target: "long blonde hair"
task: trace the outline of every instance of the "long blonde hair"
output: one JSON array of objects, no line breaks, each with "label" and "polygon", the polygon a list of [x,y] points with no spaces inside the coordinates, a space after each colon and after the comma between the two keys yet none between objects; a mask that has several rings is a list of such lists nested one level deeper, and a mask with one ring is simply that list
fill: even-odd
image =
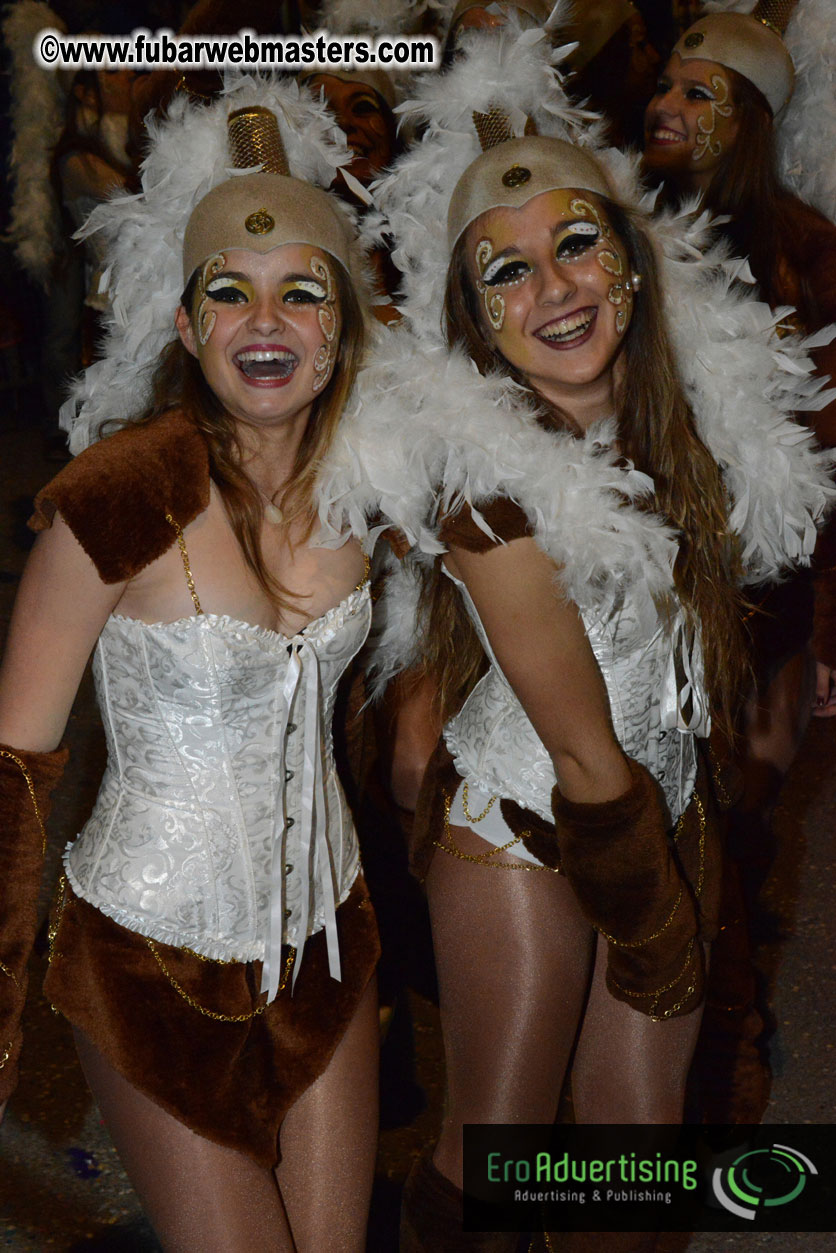
[{"label": "long blonde hair", "polygon": [[[626,248],[631,269],[643,275],[641,292],[636,295],[632,320],[624,339],[625,367],[617,398],[619,442],[625,456],[653,478],[656,491],[651,507],[666,517],[680,532],[679,552],[674,569],[674,582],[692,630],[700,629],[710,698],[715,719],[729,734],[748,670],[742,620],[743,599],[738,589],[741,572],[739,543],[728,527],[729,504],[719,467],[697,433],[692,412],[679,379],[672,348],[663,320],[658,269],[650,240],[629,212],[601,197],[610,222]],[[446,720],[461,705],[485,665],[484,654],[455,588],[436,565],[424,583],[425,664],[436,680],[442,716]],[[493,371],[509,374],[533,394],[527,378],[509,364],[492,344],[470,274],[464,236],[454,250],[449,267],[445,300],[445,325],[448,344],[462,346],[483,374]],[[568,416],[548,406],[541,399],[540,421],[548,428],[576,430]]]}]

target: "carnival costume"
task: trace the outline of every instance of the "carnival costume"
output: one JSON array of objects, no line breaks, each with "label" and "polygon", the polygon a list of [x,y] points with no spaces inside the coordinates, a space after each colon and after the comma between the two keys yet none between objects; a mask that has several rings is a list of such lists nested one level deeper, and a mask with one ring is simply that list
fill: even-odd
[{"label": "carnival costume", "polygon": [[[209,505],[210,471],[207,442],[191,418],[175,408],[148,425],[129,425],[88,448],[38,495],[33,526],[42,530],[58,511],[107,584],[127,580],[177,544],[195,614],[155,625],[111,614],[98,640],[93,669],[109,747],[108,766],[92,816],[65,856],[66,880],[56,907],[46,988],[50,1000],[132,1084],[196,1132],[273,1167],[278,1159],[278,1132],[286,1110],[327,1066],[374,970],[378,952],[376,925],[360,872],[356,833],[334,767],[330,727],[338,678],[365,641],[371,616],[368,577],[340,603],[291,637],[200,608],[201,570],[191,568],[184,530]],[[119,239],[112,256],[113,311],[104,358],[83,378],[65,413],[76,450],[91,442],[103,418],[128,419],[147,402],[153,365],[170,337],[182,282],[225,247],[264,251],[291,242],[312,243],[356,277],[358,254],[343,210],[322,188],[347,156],[324,113],[291,83],[270,86],[242,78],[209,110],[176,102],[169,122],[157,126],[140,197],[121,196],[99,209],[89,228]],[[3,754],[2,768],[34,773],[39,757],[48,783],[57,754]],[[41,819],[34,822],[22,807],[28,842],[40,843]],[[332,473],[326,456],[317,484],[328,494]],[[240,175],[228,168],[227,120]],[[289,177],[281,147],[309,181]],[[14,974],[26,961],[12,930]],[[36,780],[30,796],[42,818],[45,808]],[[10,929],[29,906],[24,899],[9,919]],[[18,1011],[20,977],[13,980]]]},{"label": "carnival costume", "polygon": [[[429,225],[448,215],[451,241],[485,206],[522,204],[557,181],[636,204],[633,162],[614,150],[601,150],[584,117],[567,104],[554,78],[546,40],[510,26],[497,36],[473,37],[468,59],[437,82],[422,83],[421,95],[402,110],[428,123],[426,136],[375,192],[380,210],[397,242],[395,258],[405,271],[405,313],[410,329],[396,333],[374,365],[378,391],[388,396],[386,371],[407,381],[411,405],[405,480],[383,500],[383,509],[415,542],[415,554],[436,555],[450,537],[469,547],[530,533],[558,566],[558,587],[579,606],[609,691],[616,731],[627,753],[657,776],[665,795],[665,825],[674,825],[687,807],[696,775],[695,739],[710,729],[699,641],[676,608],[666,621],[654,608],[674,595],[672,576],[678,537],[666,521],[646,508],[652,480],[618,458],[613,423],[597,423],[581,440],[541,428],[527,396],[508,377],[479,375],[458,351],[445,349],[438,325],[448,250]],[[701,435],[723,468],[733,502],[730,524],[741,537],[748,579],[759,583],[786,564],[807,562],[830,491],[827,462],[788,419],[792,412],[826,403],[799,343],[785,340],[780,353],[772,337],[776,316],[734,285],[741,268],[716,248],[703,256],[708,221],[668,217],[648,228],[665,256],[663,283],[678,359]],[[550,820],[554,774],[544,749],[494,663],[443,736],[465,782],[524,810],[534,830]],[[404,597],[410,574],[401,570],[397,594],[384,599],[389,619],[376,654],[382,680],[420,658]],[[505,126],[505,140],[479,157],[473,112],[483,127]],[[568,150],[545,132],[576,139],[581,146]],[[514,503],[495,527],[492,512],[505,500]],[[540,135],[513,139],[532,120]],[[456,515],[471,511],[456,533]],[[376,420],[367,399],[366,423]]]},{"label": "carnival costume", "polygon": [[[601,420],[579,438],[541,426],[531,394],[505,375],[480,375],[458,348],[446,348],[440,325],[450,247],[478,214],[501,205],[516,207],[553,188],[576,188],[579,217],[595,222],[592,192],[640,212],[633,160],[603,148],[585,116],[565,102],[545,38],[510,22],[496,35],[470,37],[464,58],[441,80],[426,80],[402,112],[425,131],[423,139],[375,189],[381,225],[396,241],[394,260],[404,274],[404,323],[381,348],[365,408],[366,427],[383,424],[398,395],[409,399],[401,449],[387,450],[390,482],[382,507],[414,543],[409,559],[394,570],[381,604],[384,622],[376,653],[381,682],[422,660],[417,568],[452,545],[476,551],[529,534],[554,563],[557,593],[577,605],[606,686],[615,733],[629,759],[630,788],[605,804],[573,804],[559,793],[551,760],[498,663],[466,589],[460,591],[484,652],[483,674],[445,730],[418,799],[412,857],[417,874],[426,874],[431,857],[459,857],[474,864],[472,923],[479,915],[479,876],[523,876],[507,896],[513,903],[533,874],[562,873],[589,923],[606,940],[608,993],[656,1020],[694,1011],[702,999],[703,945],[716,926],[719,866],[715,803],[729,800],[717,771],[711,787],[700,741],[710,730],[699,633],[679,604],[672,574],[680,536],[654,509],[652,480],[619,455],[617,422]],[[738,535],[748,577],[757,583],[787,564],[807,562],[831,491],[826,460],[789,419],[794,410],[824,403],[811,363],[796,340],[777,346],[773,311],[750,298],[736,281],[742,268],[717,247],[704,254],[709,222],[684,215],[642,222],[660,257],[666,318],[699,434],[724,472],[730,499],[730,526]],[[426,1158],[405,1185],[402,1237],[404,1250],[483,1247],[461,1229],[461,1193]],[[537,961],[530,939],[534,917],[548,927],[541,894],[508,949]],[[636,275],[614,271],[610,299],[617,309],[643,298]],[[456,823],[484,836],[486,851],[477,855],[455,846]],[[496,966],[488,950],[472,981],[480,990],[494,985]],[[497,1044],[498,1091],[518,1054]],[[456,1037],[459,1081],[475,1032],[462,1026],[467,1038]],[[502,317],[488,289],[480,293],[488,319]],[[476,1073],[494,1072],[494,1053],[473,1062]],[[558,991],[545,1013],[560,1012]],[[489,1014],[485,990],[474,1003]],[[484,935],[473,940],[477,964]],[[447,242],[437,227],[447,220]]]}]

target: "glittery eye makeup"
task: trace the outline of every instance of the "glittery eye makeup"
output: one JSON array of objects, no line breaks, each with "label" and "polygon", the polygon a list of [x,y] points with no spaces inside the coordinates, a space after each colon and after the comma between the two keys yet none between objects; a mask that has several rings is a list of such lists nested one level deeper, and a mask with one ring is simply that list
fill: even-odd
[{"label": "glittery eye makeup", "polygon": [[281,284],[279,292],[280,299],[286,304],[317,304],[328,300],[328,282],[323,283],[313,280],[298,278],[292,278]]},{"label": "glittery eye makeup", "polygon": [[221,274],[206,283],[206,294],[210,299],[224,303],[251,303],[254,298],[254,290],[250,282],[236,275],[228,274]]},{"label": "glittery eye makeup", "polygon": [[572,212],[581,213],[592,220],[585,224],[597,231],[598,237],[595,242],[606,243],[597,253],[597,262],[606,274],[613,276],[616,281],[609,285],[606,298],[616,309],[615,325],[618,335],[623,334],[627,326],[632,308],[632,285],[624,282],[624,266],[622,258],[613,245],[611,228],[602,218],[596,206],[589,201],[579,198],[572,201],[570,207]]},{"label": "glittery eye makeup", "polygon": [[520,282],[531,273],[531,269],[527,262],[521,259],[509,260],[505,257],[499,257],[490,262],[483,272],[481,278],[483,283],[489,287],[507,285]]},{"label": "glittery eye makeup", "polygon": [[594,222],[588,221],[570,222],[558,236],[555,245],[555,258],[562,263],[571,263],[585,256],[601,239],[601,230]]}]

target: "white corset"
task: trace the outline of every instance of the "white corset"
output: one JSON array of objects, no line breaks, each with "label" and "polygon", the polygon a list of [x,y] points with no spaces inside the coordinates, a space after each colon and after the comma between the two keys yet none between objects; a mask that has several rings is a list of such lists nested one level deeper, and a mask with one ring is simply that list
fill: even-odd
[{"label": "white corset", "polygon": [[120,924],[149,937],[217,959],[265,962],[264,987],[272,999],[279,985],[282,942],[297,947],[295,977],[306,938],[319,929],[326,929],[331,975],[340,978],[335,909],[346,897],[359,869],[358,841],[333,762],[331,724],[338,680],[367,637],[371,615],[369,588],[364,585],[292,638],[217,614],[201,614],[158,625],[112,615],[100,635],[94,658],[94,676],[108,743],[108,763],[93,813],[64,859],[73,890]]},{"label": "white corset", "polygon": [[[669,626],[661,622],[645,587],[630,588],[622,603],[601,621],[582,611],[586,633],[605,681],[615,733],[625,753],[647,767],[662,787],[672,825],[686,808],[696,779],[695,734],[707,735],[709,727],[699,647],[684,649],[683,612],[678,612]],[[557,779],[549,756],[497,662],[466,586],[454,578],[491,665],[456,716],[445,725],[444,736],[460,777],[484,794],[508,798],[551,822],[551,792]]]}]

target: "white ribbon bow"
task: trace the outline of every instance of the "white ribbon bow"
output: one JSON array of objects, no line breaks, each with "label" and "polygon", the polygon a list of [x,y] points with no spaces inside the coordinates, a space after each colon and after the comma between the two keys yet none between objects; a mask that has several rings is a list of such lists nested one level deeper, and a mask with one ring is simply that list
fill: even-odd
[{"label": "white ribbon bow", "polygon": [[302,898],[292,982],[295,988],[307,935],[312,876],[317,875],[322,894],[329,968],[332,978],[341,980],[335,897],[327,829],[327,813],[323,777],[321,727],[321,689],[318,659],[315,650],[303,634],[297,634],[289,643],[290,657],[282,692],[283,706],[279,735],[280,751],[279,775],[272,855],[269,930],[266,938],[261,990],[267,992],[267,1004],[276,998],[281,980],[285,900],[284,839],[288,824],[285,803],[286,749],[291,710],[300,685],[304,681],[303,771],[301,792],[300,841]]}]

